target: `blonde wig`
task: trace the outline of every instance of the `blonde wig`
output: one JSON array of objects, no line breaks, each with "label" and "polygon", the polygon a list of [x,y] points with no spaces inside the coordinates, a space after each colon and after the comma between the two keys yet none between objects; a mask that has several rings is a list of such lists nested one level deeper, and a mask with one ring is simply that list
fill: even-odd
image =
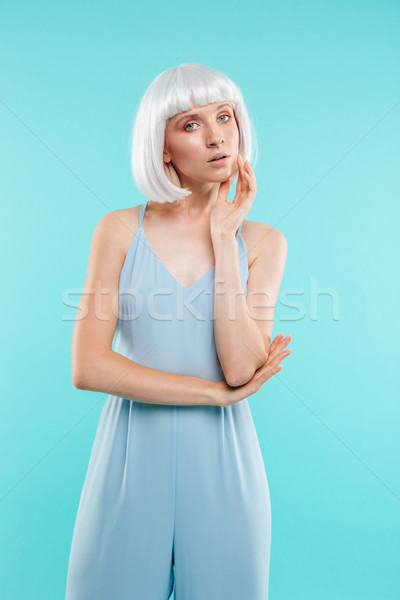
[{"label": "blonde wig", "polygon": [[[177,114],[192,109],[192,101],[196,107],[211,103],[227,101],[232,103],[239,131],[239,152],[243,159],[256,162],[257,156],[257,141],[254,127],[247,110],[240,89],[224,73],[207,66],[190,63],[184,63],[160,73],[150,84],[140,102],[134,123],[131,138],[131,168],[136,185],[146,198],[156,202],[172,202],[190,195],[190,189],[180,187],[179,178],[172,164],[164,164],[163,157],[166,125],[169,119]],[[237,179],[238,171],[237,166],[230,180],[231,185]]]}]

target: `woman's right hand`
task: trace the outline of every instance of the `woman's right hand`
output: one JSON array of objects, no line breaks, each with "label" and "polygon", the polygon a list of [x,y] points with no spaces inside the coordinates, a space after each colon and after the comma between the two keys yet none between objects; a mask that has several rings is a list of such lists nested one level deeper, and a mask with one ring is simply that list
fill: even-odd
[{"label": "woman's right hand", "polygon": [[281,361],[291,353],[291,348],[284,350],[291,340],[291,333],[284,339],[281,331],[274,339],[270,346],[268,357],[265,363],[257,370],[252,378],[244,385],[236,387],[229,386],[225,381],[217,382],[221,389],[219,405],[224,407],[246,398],[258,391],[265,382],[282,369]]}]

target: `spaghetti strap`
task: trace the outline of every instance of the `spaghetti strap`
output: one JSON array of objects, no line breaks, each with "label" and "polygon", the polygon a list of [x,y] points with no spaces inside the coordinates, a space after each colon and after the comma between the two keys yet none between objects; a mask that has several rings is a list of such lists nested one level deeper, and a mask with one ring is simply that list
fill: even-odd
[{"label": "spaghetti strap", "polygon": [[139,228],[142,228],[142,222],[145,211],[147,206],[148,200],[143,204],[142,204],[140,209],[139,216]]}]

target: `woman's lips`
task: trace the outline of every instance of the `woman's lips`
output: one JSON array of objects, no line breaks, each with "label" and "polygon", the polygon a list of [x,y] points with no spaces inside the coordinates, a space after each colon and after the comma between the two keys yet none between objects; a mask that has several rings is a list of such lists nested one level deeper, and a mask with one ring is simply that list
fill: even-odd
[{"label": "woman's lips", "polygon": [[216,160],[209,161],[208,164],[213,165],[221,165],[228,161],[229,156],[226,156],[226,157]]}]

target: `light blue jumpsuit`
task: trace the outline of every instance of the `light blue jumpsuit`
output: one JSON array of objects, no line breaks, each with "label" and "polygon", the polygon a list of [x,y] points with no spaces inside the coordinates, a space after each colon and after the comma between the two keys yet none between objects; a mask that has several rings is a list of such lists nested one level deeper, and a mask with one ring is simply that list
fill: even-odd
[{"label": "light blue jumpsuit", "polygon": [[[152,404],[109,395],[101,413],[75,522],[69,561],[65,600],[168,600],[174,588],[174,600],[267,600],[268,590],[271,532],[271,517],[269,488],[259,443],[247,398],[226,407]],[[151,248],[142,227],[147,201],[140,208],[138,229],[130,244],[121,272],[119,286],[119,317],[113,343],[115,351],[142,365],[170,372],[218,381],[225,379],[216,350],[213,326],[214,292],[214,266],[188,288],[179,284]],[[239,226],[236,236],[243,288],[247,295],[248,252]]]}]

